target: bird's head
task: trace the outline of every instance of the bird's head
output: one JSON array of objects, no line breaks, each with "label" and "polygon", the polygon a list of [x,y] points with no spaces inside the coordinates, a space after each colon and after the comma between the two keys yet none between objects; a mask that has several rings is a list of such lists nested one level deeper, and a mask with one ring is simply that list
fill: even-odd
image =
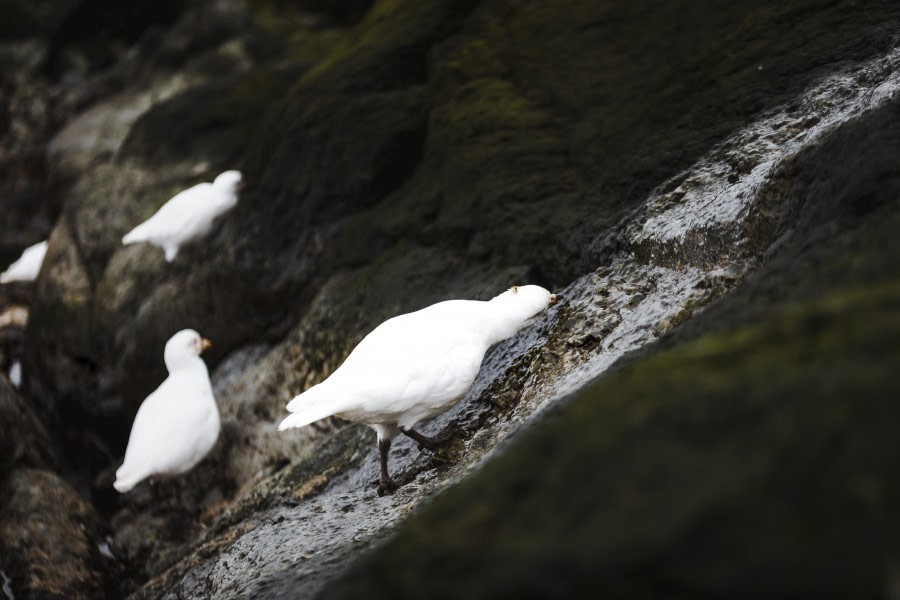
[{"label": "bird's head", "polygon": [[558,301],[558,296],[538,285],[527,285],[523,286],[514,286],[491,300],[493,318],[492,325],[496,330],[491,337],[497,341],[511,335],[529,323],[541,312]]},{"label": "bird's head", "polygon": [[236,193],[243,188],[243,180],[241,172],[236,170],[228,170],[218,175],[213,182],[214,187],[231,192]]},{"label": "bird's head", "polygon": [[558,301],[558,296],[550,292],[541,286],[533,285],[525,285],[523,286],[514,286],[503,293],[495,297],[492,301],[507,306],[520,308],[522,313],[531,316],[535,315]]},{"label": "bird's head", "polygon": [[186,329],[180,331],[171,337],[166,344],[164,354],[164,358],[167,368],[171,372],[186,364],[190,364],[194,363],[196,358],[205,350],[211,346],[209,340],[203,338],[195,331],[191,329]]}]

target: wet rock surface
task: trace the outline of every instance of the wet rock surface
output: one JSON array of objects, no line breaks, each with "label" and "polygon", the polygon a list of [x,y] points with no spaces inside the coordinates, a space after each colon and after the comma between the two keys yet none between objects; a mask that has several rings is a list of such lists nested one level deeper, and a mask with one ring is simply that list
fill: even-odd
[{"label": "wet rock surface", "polygon": [[[814,551],[801,534],[819,523],[799,513],[813,505],[829,526],[859,492],[860,517],[828,531],[851,547],[866,543],[868,527],[896,525],[874,514],[895,500],[872,448],[889,446],[877,424],[838,399],[835,390],[864,390],[874,414],[888,415],[891,277],[895,131],[898,9],[893,3],[654,3],[414,2],[231,2],[122,7],[90,23],[92,2],[74,2],[53,19],[31,6],[5,2],[29,36],[0,44],[0,53],[14,58],[0,88],[12,107],[0,161],[12,208],[0,234],[0,259],[49,234],[51,248],[35,285],[0,290],[0,311],[28,303],[28,328],[2,329],[5,362],[23,358],[24,394],[1,406],[25,432],[10,435],[6,502],[17,510],[49,510],[38,489],[72,509],[57,531],[82,523],[84,535],[64,538],[71,578],[97,597],[266,597],[386,595],[514,595],[530,588],[555,597],[586,590],[591,565],[601,564],[611,593],[737,594],[738,584],[784,560],[798,573],[746,590],[775,595],[841,590],[866,595],[864,561],[888,560],[878,547],[857,556],[841,579],[836,567],[845,556],[824,542]],[[391,465],[407,483],[391,496],[376,495],[377,457],[372,431],[332,420],[282,435],[274,431],[286,401],[331,373],[360,338],[385,318],[451,297],[490,298],[513,283],[544,284],[565,298],[519,335],[493,349],[464,401],[423,429],[453,434],[445,450],[425,454],[406,438],[392,448]],[[108,488],[137,407],[164,377],[162,346],[173,330],[192,326],[214,342],[208,361],[223,420],[221,438],[208,458],[184,478],[146,483],[121,498]],[[237,167],[249,183],[237,207],[169,265],[151,245],[120,246],[120,238],[178,191]],[[799,532],[780,554],[753,562],[778,535],[748,545],[731,566],[713,560],[741,536],[744,510],[781,532],[795,516]],[[20,551],[0,566],[26,598],[24,574],[41,570],[40,559]],[[754,503],[759,487],[796,475],[804,479],[782,503]],[[815,472],[832,455],[852,489],[827,494]],[[831,451],[832,433],[860,452]],[[584,387],[622,359],[628,362],[600,382]],[[820,368],[832,373],[833,388],[815,382]],[[108,21],[116,36],[88,35]],[[883,327],[868,327],[858,315],[869,311]],[[779,460],[794,447],[805,449],[795,462]],[[817,399],[827,403],[826,417],[812,414]],[[116,559],[98,555],[98,535]],[[813,345],[818,336],[847,342]],[[756,468],[735,467],[745,454]]]},{"label": "wet rock surface", "polygon": [[[894,344],[900,325],[897,314],[900,290],[893,265],[900,254],[894,231],[900,220],[900,176],[890,165],[898,156],[900,102],[896,102],[840,129],[800,157],[789,194],[795,217],[776,255],[730,294],[609,375],[566,399],[546,421],[509,444],[501,456],[406,522],[392,540],[374,551],[317,597],[503,597],[508,596],[581,597],[602,589],[613,597],[836,597],[889,596],[894,586],[897,519],[891,509],[900,497],[892,469],[898,453],[892,441],[900,387],[894,374],[900,363]],[[827,176],[818,171],[824,164],[835,165]]]}]

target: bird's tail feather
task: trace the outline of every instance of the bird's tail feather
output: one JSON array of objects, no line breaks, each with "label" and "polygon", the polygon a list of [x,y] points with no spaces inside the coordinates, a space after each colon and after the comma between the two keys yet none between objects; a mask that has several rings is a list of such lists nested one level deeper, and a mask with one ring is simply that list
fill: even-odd
[{"label": "bird's tail feather", "polygon": [[288,403],[287,409],[293,413],[284,419],[277,429],[281,431],[291,428],[301,427],[335,414],[347,409],[346,403],[330,396],[327,389],[320,384],[297,396]]},{"label": "bird's tail feather", "polygon": [[125,493],[131,490],[134,486],[136,482],[126,481],[122,481],[118,479],[113,483],[114,488],[121,493]]},{"label": "bird's tail feather", "polygon": [[136,477],[125,470],[123,466],[118,469],[116,473],[116,479],[112,486],[121,493],[124,493],[130,490],[141,481],[142,478]]},{"label": "bird's tail feather", "polygon": [[126,245],[139,242],[144,241],[144,235],[140,225],[133,229],[122,238],[123,245]]}]

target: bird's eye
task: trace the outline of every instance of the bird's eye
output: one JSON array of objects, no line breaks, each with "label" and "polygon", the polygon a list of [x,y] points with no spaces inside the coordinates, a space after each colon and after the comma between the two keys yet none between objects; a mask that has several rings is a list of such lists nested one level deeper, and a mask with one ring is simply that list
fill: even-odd
[{"label": "bird's eye", "polygon": [[514,286],[509,289],[509,290],[511,293],[516,294],[518,293],[518,286]]}]

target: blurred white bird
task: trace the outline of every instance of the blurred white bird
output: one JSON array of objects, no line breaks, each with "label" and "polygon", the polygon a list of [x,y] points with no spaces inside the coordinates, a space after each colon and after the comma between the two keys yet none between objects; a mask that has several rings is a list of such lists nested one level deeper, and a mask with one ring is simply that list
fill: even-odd
[{"label": "blurred white bird", "polygon": [[19,389],[22,385],[22,361],[14,360],[9,369],[9,382],[14,388]]},{"label": "blurred white bird", "polygon": [[177,194],[168,201],[150,218],[133,229],[122,238],[122,243],[126,245],[141,242],[148,242],[163,249],[168,263],[174,259],[182,246],[207,234],[211,229],[215,218],[228,211],[236,205],[242,180],[242,174],[234,169],[219,174],[212,183],[200,183]]},{"label": "blurred white bird", "polygon": [[435,416],[447,410],[461,398],[474,381],[486,352],[492,345],[515,334],[535,316],[557,300],[556,296],[540,286],[529,285],[512,288],[489,301],[452,300],[441,302],[415,312],[398,316],[384,322],[365,337],[329,378],[292,399],[286,408],[293,413],[279,425],[279,430],[303,426],[332,415],[368,424],[377,432],[381,464],[381,489],[388,492],[397,486],[388,473],[387,458],[392,439],[403,433],[428,448],[437,447],[439,440],[425,436],[412,429],[418,422]]},{"label": "blurred white bird", "polygon": [[8,283],[16,281],[21,281],[26,282],[35,280],[39,274],[47,249],[47,241],[43,241],[25,249],[20,258],[13,263],[2,273],[0,273],[0,283]]},{"label": "blurred white bird", "polygon": [[141,405],[134,420],[123,464],[117,471],[114,486],[121,493],[127,492],[145,478],[156,475],[176,475],[190,470],[211,450],[219,435],[220,419],[206,365],[198,355],[211,344],[195,331],[188,329],[177,332],[165,345],[164,358],[169,376]]},{"label": "blurred white bird", "polygon": [[15,389],[19,389],[21,387],[22,379],[22,370],[21,361],[18,360],[14,360],[11,365],[8,372],[8,376],[10,383]]}]

